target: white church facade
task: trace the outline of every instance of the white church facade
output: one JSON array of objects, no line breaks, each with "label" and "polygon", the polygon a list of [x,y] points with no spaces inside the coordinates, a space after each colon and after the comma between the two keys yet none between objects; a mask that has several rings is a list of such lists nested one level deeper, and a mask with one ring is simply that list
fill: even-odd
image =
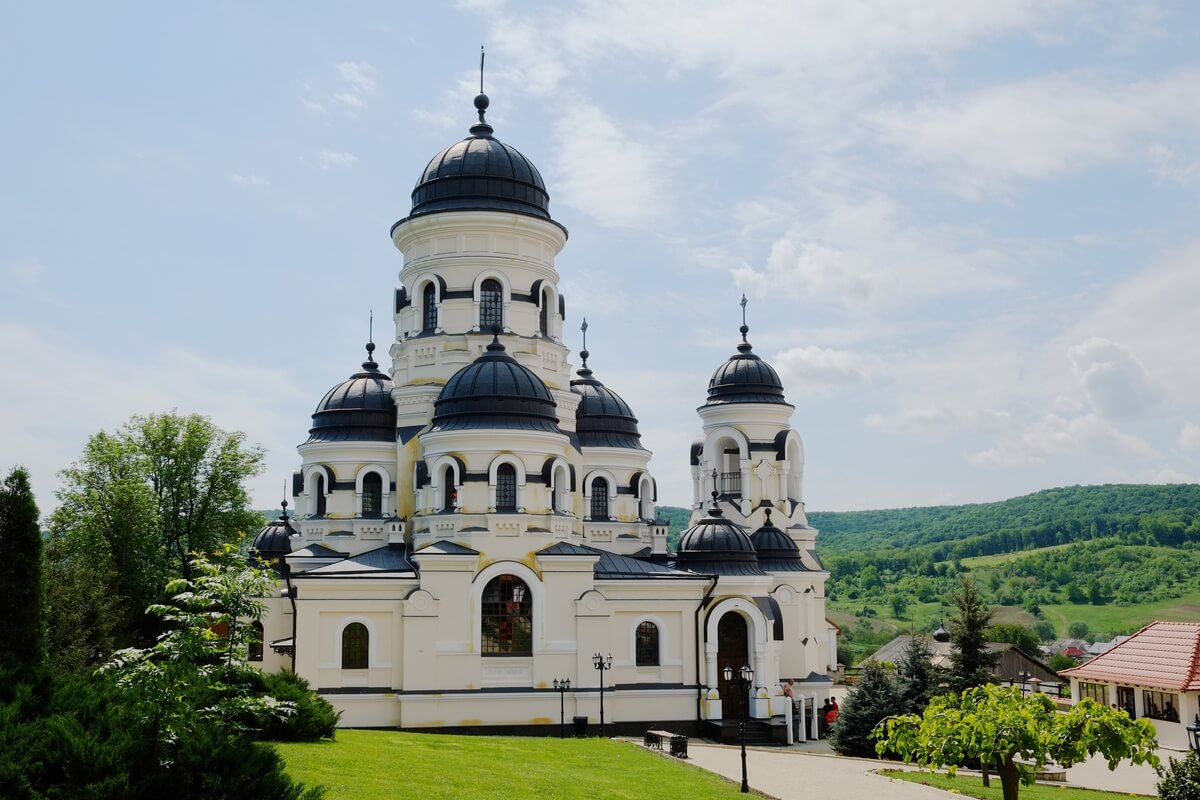
[{"label": "white church facade", "polygon": [[[470,135],[434,156],[417,181],[410,214],[392,227],[392,240],[404,258],[392,304],[396,332],[389,348],[390,372],[379,368],[371,342],[361,369],[326,393],[317,406],[293,482],[293,510],[258,533],[252,552],[275,565],[282,590],[261,621],[264,647],[253,655],[266,670],[293,669],[342,711],[342,725],[450,730],[554,726],[577,715],[619,726],[674,723],[682,729],[736,715],[743,702],[755,719],[782,712],[781,682],[795,680],[799,694],[825,696],[836,658],[836,628],[825,619],[825,572],[814,554],[816,531],[806,523],[802,490],[804,451],[777,373],[751,350],[744,324],[736,351],[697,392],[701,434],[691,450],[694,495],[691,525],[673,551],[668,545],[666,523],[655,518],[656,486],[632,409],[588,369],[586,348],[574,374],[563,335],[565,311],[555,260],[567,242],[567,230],[551,218],[545,184],[530,160],[494,137],[481,93]],[[743,697],[725,683],[724,666],[753,668],[755,685]]]}]

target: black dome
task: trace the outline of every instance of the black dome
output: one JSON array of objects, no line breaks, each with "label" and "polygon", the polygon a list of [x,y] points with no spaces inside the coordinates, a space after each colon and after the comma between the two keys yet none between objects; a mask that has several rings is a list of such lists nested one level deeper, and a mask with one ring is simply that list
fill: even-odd
[{"label": "black dome", "polygon": [[395,441],[396,410],[392,395],[393,383],[378,367],[372,356],[375,345],[371,343],[367,344],[368,359],[362,363],[362,370],[328,391],[319,403],[312,416],[313,422],[308,441]]},{"label": "black dome", "polygon": [[283,511],[281,517],[270,522],[256,535],[250,547],[251,563],[255,557],[270,562],[290,554],[292,550],[291,537],[299,534],[291,525],[287,514],[286,501],[282,503]]},{"label": "black dome", "polygon": [[723,575],[763,575],[755,549],[743,527],[724,518],[720,509],[714,505],[709,511],[709,515],[684,532],[680,540],[677,559],[677,567],[699,573]]},{"label": "black dome", "polygon": [[578,378],[570,381],[571,389],[582,397],[576,413],[578,439],[582,446],[632,448],[641,449],[640,434],[637,425],[637,420],[629,406],[620,396],[592,377],[593,373],[587,366],[588,351],[584,350],[580,353],[584,365],[577,372]]},{"label": "black dome", "polygon": [[489,98],[481,93],[474,101],[479,113],[479,121],[469,129],[471,136],[447,147],[432,158],[420,176],[412,193],[412,208],[408,218],[445,211],[462,210],[492,210],[507,211],[552,221],[549,212],[549,197],[540,173],[531,161],[514,148],[494,138],[493,129],[484,119]]},{"label": "black dome", "polygon": [[776,572],[783,571],[803,571],[807,569],[801,560],[799,549],[794,540],[783,531],[774,526],[770,518],[770,510],[768,509],[765,524],[749,536],[750,540],[757,553],[760,565],[764,570]]},{"label": "black dome", "polygon": [[738,353],[732,356],[713,373],[709,383],[706,405],[715,405],[729,403],[763,403],[787,405],[779,376],[770,365],[752,352],[752,347],[745,338],[749,328],[743,324],[740,329],[744,341],[737,347]]},{"label": "black dome", "polygon": [[556,405],[545,384],[530,370],[508,355],[496,336],[483,355],[453,375],[442,390],[435,404],[432,430],[501,429],[537,430],[560,433],[557,422]]}]

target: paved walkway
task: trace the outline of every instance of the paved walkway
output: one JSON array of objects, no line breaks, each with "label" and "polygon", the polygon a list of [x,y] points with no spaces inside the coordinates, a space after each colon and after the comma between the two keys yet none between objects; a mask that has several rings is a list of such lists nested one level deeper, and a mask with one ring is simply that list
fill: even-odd
[{"label": "paved walkway", "polygon": [[[804,743],[788,748],[747,748],[747,770],[751,789],[782,800],[837,800],[883,796],[891,800],[946,800],[946,793],[928,786],[887,778],[876,773],[880,768],[902,766],[889,762],[842,757],[833,754],[827,741]],[[1094,759],[1068,770],[1068,785],[1155,796],[1156,774],[1148,765],[1136,766],[1126,762],[1110,773],[1104,759]],[[696,766],[715,772],[739,783],[741,779],[740,747],[703,743],[693,739],[689,744],[689,761]],[[1163,762],[1169,756],[1182,757],[1182,753],[1159,751]]]}]

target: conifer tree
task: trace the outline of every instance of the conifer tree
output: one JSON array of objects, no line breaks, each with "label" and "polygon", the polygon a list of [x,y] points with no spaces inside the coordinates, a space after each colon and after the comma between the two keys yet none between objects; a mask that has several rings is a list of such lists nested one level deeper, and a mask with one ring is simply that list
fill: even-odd
[{"label": "conifer tree", "polygon": [[951,657],[951,688],[958,692],[989,683],[992,669],[997,662],[998,654],[988,649],[986,632],[992,618],[992,614],[973,579],[963,576],[953,599],[957,612],[946,621],[953,646]]},{"label": "conifer tree", "polygon": [[12,470],[0,486],[0,600],[0,665],[12,666],[19,676],[27,677],[41,666],[45,654],[45,627],[43,614],[42,539],[38,521],[38,511],[27,472],[18,466]]},{"label": "conifer tree", "polygon": [[904,713],[921,714],[936,691],[938,675],[931,662],[931,653],[928,640],[921,636],[912,636],[904,650],[901,661],[897,666],[898,680],[898,690]]},{"label": "conifer tree", "polygon": [[869,758],[875,757],[875,744],[869,735],[879,722],[887,717],[905,713],[895,681],[889,672],[876,662],[868,661],[863,667],[858,680],[846,697],[833,728],[832,746],[840,754]]}]

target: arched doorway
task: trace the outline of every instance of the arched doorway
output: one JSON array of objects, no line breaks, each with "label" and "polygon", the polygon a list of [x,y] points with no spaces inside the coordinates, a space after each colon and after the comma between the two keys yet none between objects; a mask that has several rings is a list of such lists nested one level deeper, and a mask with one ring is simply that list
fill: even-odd
[{"label": "arched doorway", "polygon": [[737,719],[747,702],[748,693],[739,692],[735,693],[725,678],[724,671],[726,666],[730,667],[736,675],[742,667],[750,664],[749,651],[749,633],[745,618],[739,613],[731,612],[723,615],[719,621],[717,630],[718,646],[717,660],[718,690],[722,701],[722,716],[726,719]]}]

